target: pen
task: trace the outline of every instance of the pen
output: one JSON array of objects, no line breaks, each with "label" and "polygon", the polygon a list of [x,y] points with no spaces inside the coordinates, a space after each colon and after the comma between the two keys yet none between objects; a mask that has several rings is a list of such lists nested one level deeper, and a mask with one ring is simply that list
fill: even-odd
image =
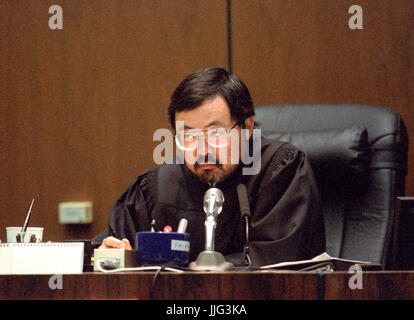
[{"label": "pen", "polygon": [[30,218],[33,205],[35,199],[33,198],[27,214],[26,217],[25,221],[22,227],[20,234],[17,235],[16,238],[18,242],[24,242],[24,239],[27,228]]},{"label": "pen", "polygon": [[182,218],[184,219],[181,219],[178,226],[177,233],[185,233],[187,227],[188,221],[189,220]]},{"label": "pen", "polygon": [[33,204],[35,199],[33,198],[29,209],[27,214],[26,219],[23,226],[21,230],[21,232],[26,232],[28,224],[30,217]]},{"label": "pen", "polygon": [[151,232],[153,232],[158,231],[156,227],[155,226],[155,220],[154,218],[151,222]]}]

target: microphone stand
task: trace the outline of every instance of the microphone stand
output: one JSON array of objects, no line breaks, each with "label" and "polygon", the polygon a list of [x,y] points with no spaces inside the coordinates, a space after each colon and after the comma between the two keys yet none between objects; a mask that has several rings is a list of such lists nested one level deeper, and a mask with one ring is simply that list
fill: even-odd
[{"label": "microphone stand", "polygon": [[221,253],[214,250],[214,243],[216,223],[217,216],[221,211],[221,207],[217,210],[215,208],[216,202],[216,198],[221,195],[223,202],[224,198],[220,190],[215,188],[210,188],[206,193],[205,197],[211,194],[213,201],[209,200],[208,203],[208,207],[204,208],[207,215],[205,223],[206,237],[205,246],[205,250],[200,253],[195,261],[189,264],[189,268],[193,270],[204,271],[223,271],[230,270],[234,268],[233,264],[225,260],[224,256]]},{"label": "microphone stand", "polygon": [[215,242],[214,244],[215,232],[216,224],[215,217],[213,216],[208,216],[205,222],[206,235],[205,244],[205,250],[208,251],[214,251],[214,250]]}]

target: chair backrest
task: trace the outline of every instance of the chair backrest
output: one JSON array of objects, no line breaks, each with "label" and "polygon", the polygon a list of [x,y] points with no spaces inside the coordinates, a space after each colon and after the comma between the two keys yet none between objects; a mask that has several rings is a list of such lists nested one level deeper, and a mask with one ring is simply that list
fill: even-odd
[{"label": "chair backrest", "polygon": [[257,107],[255,119],[256,127],[262,129],[262,136],[291,142],[308,154],[319,186],[322,200],[322,208],[325,220],[326,242],[327,251],[330,255],[341,258],[373,262],[382,264],[383,268],[393,268],[393,259],[390,254],[392,241],[398,229],[395,205],[397,196],[404,196],[407,167],[408,139],[403,121],[397,113],[385,107],[349,104],[304,104],[300,105],[269,105]]}]

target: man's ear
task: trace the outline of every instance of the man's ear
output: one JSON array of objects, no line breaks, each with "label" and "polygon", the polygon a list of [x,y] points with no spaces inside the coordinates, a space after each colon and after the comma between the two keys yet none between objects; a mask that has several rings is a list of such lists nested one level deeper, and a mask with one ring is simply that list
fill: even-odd
[{"label": "man's ear", "polygon": [[244,125],[244,129],[247,129],[248,131],[248,137],[249,139],[252,135],[253,130],[254,126],[254,116],[252,116],[246,119],[245,120]]}]

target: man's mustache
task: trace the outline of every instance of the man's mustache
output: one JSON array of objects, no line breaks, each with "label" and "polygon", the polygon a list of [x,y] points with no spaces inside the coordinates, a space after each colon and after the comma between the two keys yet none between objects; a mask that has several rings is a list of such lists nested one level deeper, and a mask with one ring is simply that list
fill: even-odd
[{"label": "man's mustache", "polygon": [[199,156],[196,160],[194,167],[196,169],[200,167],[200,164],[213,164],[219,167],[220,169],[223,165],[219,162],[219,160],[213,156],[209,155],[205,155],[207,156]]}]

